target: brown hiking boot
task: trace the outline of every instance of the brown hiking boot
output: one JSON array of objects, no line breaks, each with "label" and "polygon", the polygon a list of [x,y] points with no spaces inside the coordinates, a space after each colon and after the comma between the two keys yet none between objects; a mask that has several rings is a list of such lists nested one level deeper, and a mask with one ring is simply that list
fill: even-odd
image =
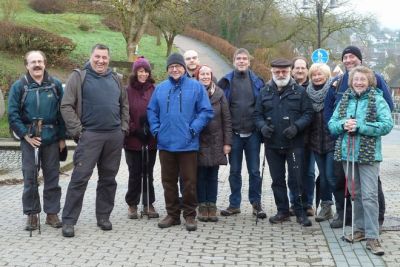
[{"label": "brown hiking boot", "polygon": [[138,205],[131,205],[133,206],[129,206],[128,209],[128,218],[131,219],[138,219],[137,206]]},{"label": "brown hiking boot", "polygon": [[359,231],[355,231],[353,235],[353,239],[352,240],[352,235],[350,234],[345,237],[345,239],[346,241],[351,243],[354,242],[360,242],[366,240],[364,232]]},{"label": "brown hiking boot", "polygon": [[221,210],[221,216],[230,216],[232,215],[241,213],[241,212],[240,208],[238,208],[228,207],[227,209],[223,210]]},{"label": "brown hiking boot", "polygon": [[209,202],[208,205],[208,220],[212,222],[216,222],[218,221],[217,212],[217,208],[215,203],[211,202]]},{"label": "brown hiking boot", "polygon": [[174,218],[169,215],[168,214],[165,218],[160,221],[159,220],[158,227],[161,228],[168,228],[175,225],[180,225],[181,223],[180,219],[178,218]]},{"label": "brown hiking boot", "polygon": [[309,207],[311,206],[307,207],[306,211],[306,215],[309,216],[314,216],[315,215],[315,211],[314,211],[313,207]]},{"label": "brown hiking boot", "polygon": [[185,218],[186,222],[186,230],[189,231],[196,231],[197,229],[197,223],[194,217],[190,216],[188,216]]},{"label": "brown hiking boot", "polygon": [[29,231],[38,229],[38,218],[37,214],[31,214],[33,215],[28,215],[27,218],[25,229],[25,230]]},{"label": "brown hiking boot", "polygon": [[384,250],[380,243],[378,239],[367,239],[366,248],[372,252],[374,254],[380,256],[384,255]]},{"label": "brown hiking boot", "polygon": [[148,216],[148,218],[159,218],[159,215],[155,210],[154,206],[151,204],[148,206],[144,206],[143,216],[144,214],[144,216]]},{"label": "brown hiking boot", "polygon": [[200,203],[198,209],[199,213],[197,217],[199,221],[203,222],[207,222],[209,218],[209,212],[208,207],[206,203]]},{"label": "brown hiking boot", "polygon": [[62,226],[62,224],[57,214],[47,214],[46,221],[44,222],[54,228],[61,228]]}]

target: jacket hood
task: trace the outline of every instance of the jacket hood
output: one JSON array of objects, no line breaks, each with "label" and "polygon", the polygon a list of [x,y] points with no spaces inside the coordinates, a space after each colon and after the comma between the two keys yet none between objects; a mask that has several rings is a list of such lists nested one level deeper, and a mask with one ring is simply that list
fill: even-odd
[{"label": "jacket hood", "polygon": [[101,77],[107,76],[111,74],[111,72],[112,72],[110,68],[108,68],[106,72],[104,74],[100,74],[95,71],[90,64],[90,63],[91,62],[87,61],[84,66],[84,70],[85,68],[92,76],[100,78]]}]

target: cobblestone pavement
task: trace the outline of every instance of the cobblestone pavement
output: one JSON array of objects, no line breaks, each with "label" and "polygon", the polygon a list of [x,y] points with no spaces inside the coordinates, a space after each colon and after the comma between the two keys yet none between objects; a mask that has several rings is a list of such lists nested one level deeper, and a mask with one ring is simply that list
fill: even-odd
[{"label": "cobblestone pavement", "polygon": [[[31,239],[28,232],[23,230],[25,219],[21,211],[21,201],[22,185],[10,185],[0,186],[0,202],[2,206],[0,213],[0,266],[56,266],[61,265],[84,266],[229,266],[383,266],[400,266],[400,232],[386,231],[381,235],[386,253],[382,258],[371,255],[365,248],[365,242],[352,245],[340,241],[341,229],[332,231],[327,222],[319,224],[313,220],[313,227],[301,228],[294,220],[280,225],[272,225],[266,220],[260,220],[257,225],[251,213],[251,207],[247,200],[247,190],[243,190],[242,214],[231,217],[221,217],[218,223],[199,223],[197,231],[188,233],[183,225],[164,229],[157,228],[157,219],[128,220],[126,215],[127,209],[124,198],[127,187],[127,168],[123,157],[117,178],[118,186],[114,210],[112,214],[113,230],[108,232],[101,231],[96,225],[94,209],[95,203],[96,171],[89,183],[84,201],[82,213],[77,225],[75,238],[68,239],[61,236],[61,231],[42,224],[42,235],[35,231]],[[399,189],[397,177],[400,163],[394,152],[393,157],[385,158],[381,173],[387,204],[387,217],[400,217],[398,198]],[[220,168],[218,208],[226,208],[230,190],[228,179],[229,166]],[[276,212],[270,185],[271,181],[266,168],[263,186],[263,204],[269,216]],[[157,161],[155,172],[156,207],[162,218],[166,213],[164,207],[163,192],[160,180],[160,167]],[[69,177],[62,177],[60,182],[63,192],[62,204],[63,204]],[[243,170],[244,189],[248,188],[248,174]],[[42,213],[42,222],[45,217]]]}]

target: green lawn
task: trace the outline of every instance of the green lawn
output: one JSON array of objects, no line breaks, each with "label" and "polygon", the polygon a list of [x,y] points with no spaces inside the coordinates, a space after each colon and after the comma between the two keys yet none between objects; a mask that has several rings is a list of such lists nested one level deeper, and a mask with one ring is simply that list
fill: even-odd
[{"label": "green lawn", "polygon": [[[70,38],[77,46],[70,56],[73,61],[82,66],[86,60],[88,60],[91,48],[95,43],[104,43],[110,47],[112,60],[123,61],[127,60],[125,40],[120,32],[115,32],[111,31],[101,23],[101,16],[97,15],[69,13],[61,14],[41,14],[37,13],[28,7],[27,0],[19,0],[23,5],[22,11],[18,13],[15,20],[18,24],[36,27]],[[153,75],[157,81],[163,80],[166,76],[165,63],[166,65],[166,44],[163,38],[160,46],[156,46],[156,37],[145,35],[141,40],[139,47],[139,55],[145,56],[154,66]],[[0,50],[0,86],[4,86],[5,77],[11,77],[11,80],[16,79],[25,71],[22,55],[11,55],[6,52]],[[49,72],[59,78],[64,82],[72,70],[48,66]],[[0,137],[8,137],[8,123],[5,117],[0,122]],[[78,28],[81,23],[91,26],[89,31],[83,31]]]}]

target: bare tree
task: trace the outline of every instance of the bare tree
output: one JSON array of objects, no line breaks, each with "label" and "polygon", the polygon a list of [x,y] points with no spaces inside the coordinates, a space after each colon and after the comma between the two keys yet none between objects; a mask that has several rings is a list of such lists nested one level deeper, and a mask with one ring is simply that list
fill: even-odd
[{"label": "bare tree", "polygon": [[136,48],[150,20],[150,18],[153,13],[165,0],[108,0],[112,6],[117,12],[120,19],[121,26],[123,35],[126,41],[127,45],[126,49],[127,51],[128,60],[133,61],[136,53]]}]

